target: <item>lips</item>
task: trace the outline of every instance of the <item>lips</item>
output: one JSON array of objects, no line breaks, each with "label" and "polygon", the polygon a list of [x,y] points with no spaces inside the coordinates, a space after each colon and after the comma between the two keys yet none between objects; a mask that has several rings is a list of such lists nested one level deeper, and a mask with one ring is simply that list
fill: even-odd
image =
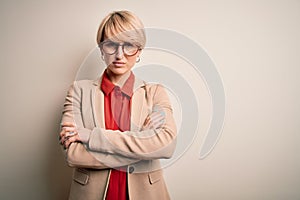
[{"label": "lips", "polygon": [[120,67],[125,65],[125,62],[116,61],[112,63],[116,66],[120,66]]}]

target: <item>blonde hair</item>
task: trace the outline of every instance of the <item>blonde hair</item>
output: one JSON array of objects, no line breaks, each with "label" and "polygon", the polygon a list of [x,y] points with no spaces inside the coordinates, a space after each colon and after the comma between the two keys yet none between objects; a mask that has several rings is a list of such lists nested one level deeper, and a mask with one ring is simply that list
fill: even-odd
[{"label": "blonde hair", "polygon": [[137,46],[142,49],[145,47],[146,40],[145,29],[144,31],[144,26],[140,19],[130,11],[123,10],[121,11],[115,11],[107,15],[102,21],[99,27],[97,35],[97,40],[98,46],[106,39],[121,41],[129,41]]}]

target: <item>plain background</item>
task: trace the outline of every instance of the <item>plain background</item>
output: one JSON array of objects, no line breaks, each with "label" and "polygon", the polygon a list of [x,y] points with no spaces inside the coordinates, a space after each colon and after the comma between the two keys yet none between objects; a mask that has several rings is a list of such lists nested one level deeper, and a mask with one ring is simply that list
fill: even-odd
[{"label": "plain background", "polygon": [[206,127],[202,129],[195,141],[182,158],[165,170],[165,176],[172,198],[176,200],[187,199],[224,200],[260,199],[265,200],[284,199],[293,200],[300,199],[300,136],[299,132],[300,102],[299,80],[300,68],[299,54],[300,50],[300,0],[284,0],[224,1],[220,0],[196,1],[153,0],[149,1],[114,0],[106,1],[73,1],[69,0],[61,1],[45,0],[33,1],[1,0],[0,7],[1,36],[0,40],[1,120],[1,142],[0,199],[66,199],[71,181],[71,169],[66,166],[57,138],[62,106],[67,89],[74,79],[78,68],[89,51],[96,46],[95,39],[98,26],[102,18],[112,10],[127,9],[136,13],[147,27],[159,27],[178,31],[200,44],[214,61],[223,81],[226,95],[226,118],[222,135],[213,152],[203,160],[199,160],[199,153]]}]

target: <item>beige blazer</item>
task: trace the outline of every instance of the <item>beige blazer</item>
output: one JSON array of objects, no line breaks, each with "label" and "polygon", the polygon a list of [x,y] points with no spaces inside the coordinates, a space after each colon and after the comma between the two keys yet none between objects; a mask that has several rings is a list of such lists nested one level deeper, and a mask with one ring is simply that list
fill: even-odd
[{"label": "beige blazer", "polygon": [[[134,92],[132,97],[131,116],[131,126],[130,131],[122,132],[109,130],[105,130],[104,111],[104,95],[100,88],[101,78],[93,81],[89,80],[75,81],[70,88],[66,97],[62,118],[62,122],[75,122],[78,130],[79,134],[90,134],[89,140],[87,144],[77,143],[72,143],[66,152],[66,159],[69,166],[74,167],[73,178],[69,199],[92,200],[96,200],[105,199],[111,168],[125,166],[127,167],[128,179],[128,189],[130,200],[158,200],[170,199],[163,177],[162,170],[158,159],[171,157],[175,149],[177,131],[170,102],[167,94],[163,86],[156,84],[149,84],[135,77]],[[160,109],[164,112],[165,118],[163,126],[157,129],[142,130],[142,126],[146,118],[154,109]]]}]

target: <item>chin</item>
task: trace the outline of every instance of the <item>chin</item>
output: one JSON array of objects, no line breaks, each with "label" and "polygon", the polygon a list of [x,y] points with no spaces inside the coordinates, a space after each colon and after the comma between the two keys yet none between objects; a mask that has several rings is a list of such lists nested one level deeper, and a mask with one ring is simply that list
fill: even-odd
[{"label": "chin", "polygon": [[113,74],[118,75],[122,75],[128,72],[130,70],[123,68],[109,68],[109,69]]}]

